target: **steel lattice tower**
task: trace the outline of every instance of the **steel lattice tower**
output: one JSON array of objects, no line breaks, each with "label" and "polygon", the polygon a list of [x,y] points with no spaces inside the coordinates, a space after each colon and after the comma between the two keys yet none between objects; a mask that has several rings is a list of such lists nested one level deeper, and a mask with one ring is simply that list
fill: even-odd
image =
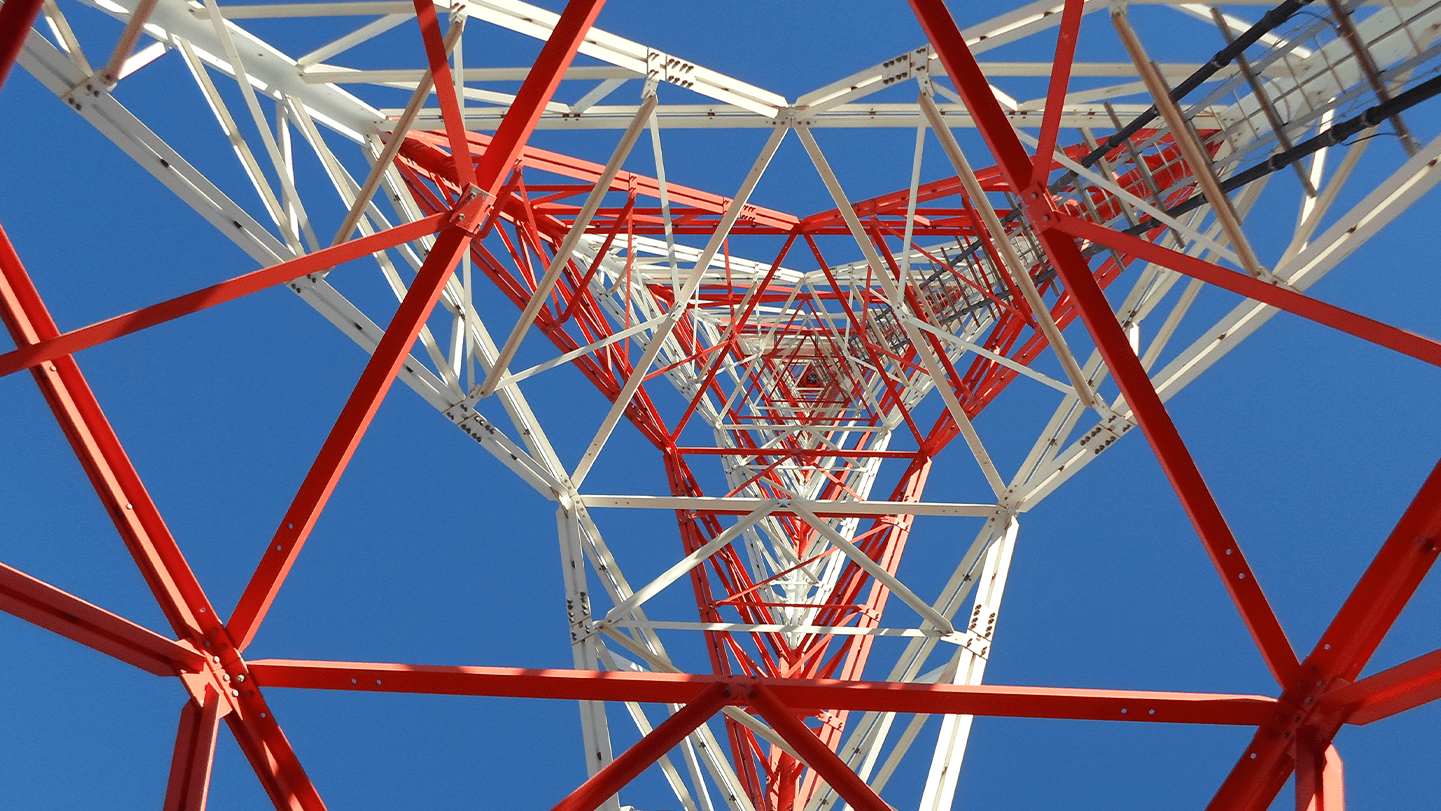
[{"label": "steel lattice tower", "polygon": [[[77,310],[104,314],[76,327],[62,270],[14,231],[0,239],[0,312],[14,344],[0,353],[0,376],[29,372],[155,601],[165,633],[0,563],[0,609],[144,671],[177,678],[185,693],[163,807],[205,808],[222,720],[276,808],[323,809],[328,784],[303,766],[317,755],[282,732],[288,709],[323,691],[429,694],[579,706],[580,736],[551,747],[580,777],[530,794],[560,809],[650,807],[657,785],[688,811],[808,811],[959,806],[961,765],[976,716],[1236,727],[1249,734],[1209,808],[1269,809],[1293,776],[1298,809],[1342,809],[1338,735],[1441,698],[1441,650],[1361,676],[1437,556],[1441,532],[1441,468],[1432,471],[1386,538],[1355,538],[1367,561],[1312,649],[1296,649],[1247,555],[1253,542],[1228,522],[1167,404],[1273,320],[1306,323],[1398,358],[1434,384],[1441,344],[1308,289],[1358,256],[1441,179],[1430,98],[1441,91],[1441,2],[1301,2],[1221,8],[1181,2],[1035,2],[963,28],[940,0],[910,0],[919,47],[791,99],[606,29],[601,0],[572,0],[557,12],[513,0],[229,4],[192,0],[6,0],[0,7],[0,82],[15,62],[261,268],[201,287],[154,255],[155,277],[126,280],[143,305],[128,312],[96,293]],[[1191,526],[1253,648],[1273,683],[1267,695],[986,684],[985,676],[1024,516],[1134,430]],[[516,490],[556,515],[504,542],[533,546],[553,591],[497,601],[481,615],[540,617],[569,640],[570,659],[454,646],[456,617],[405,633],[432,640],[457,664],[256,657],[252,646],[293,570],[336,539],[325,523],[387,395],[433,406],[483,475],[436,485],[434,502],[391,509],[459,513],[455,499],[500,522]],[[278,472],[267,537],[223,553],[167,524],[168,505],[145,486],[165,466],[133,452],[86,376],[107,351],[185,323],[249,340],[226,314],[282,288],[365,351],[364,369],[316,372],[316,387],[346,380],[294,483]],[[788,210],[771,177],[824,194],[822,206]],[[227,560],[246,560],[242,579],[216,588],[205,574]],[[728,187],[700,189],[689,177],[725,177],[734,152],[746,152]],[[1433,424],[1407,433],[1428,454],[1440,444]],[[1436,298],[1419,270],[1402,296]],[[1266,481],[1246,495],[1263,501],[1289,484]],[[460,582],[439,569],[420,591]],[[18,120],[12,79],[0,107]]]}]

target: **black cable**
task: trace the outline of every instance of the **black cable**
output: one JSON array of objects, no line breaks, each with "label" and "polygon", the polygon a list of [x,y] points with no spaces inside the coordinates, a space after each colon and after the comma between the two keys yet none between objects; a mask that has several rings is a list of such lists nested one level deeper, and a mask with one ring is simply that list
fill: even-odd
[{"label": "black cable", "polygon": [[[1272,156],[1228,178],[1220,184],[1221,190],[1227,193],[1286,167],[1324,148],[1336,145],[1364,130],[1374,127],[1388,119],[1405,111],[1416,105],[1441,93],[1441,75],[1438,75],[1323,131],[1317,135]],[[1203,195],[1194,195],[1164,213],[1173,218],[1196,209],[1207,202]],[[1123,232],[1135,236],[1162,225],[1155,218],[1147,218]]]}]

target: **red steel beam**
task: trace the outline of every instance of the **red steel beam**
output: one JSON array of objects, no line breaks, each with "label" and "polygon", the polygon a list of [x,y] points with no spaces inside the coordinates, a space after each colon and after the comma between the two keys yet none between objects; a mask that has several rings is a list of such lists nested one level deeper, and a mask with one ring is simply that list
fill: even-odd
[{"label": "red steel beam", "polygon": [[455,225],[442,232],[403,300],[280,525],[230,619],[228,630],[240,650],[249,644],[384,397],[453,270],[489,212],[508,175],[521,156],[525,144],[600,9],[604,0],[572,0],[563,12],[486,151],[476,164],[476,181],[453,214]]},{"label": "red steel beam", "polygon": [[0,8],[0,88],[3,86],[10,70],[26,40],[42,5],[42,0],[7,0]]},{"label": "red steel beam", "polygon": [[[197,638],[215,616],[205,596],[73,358],[65,356],[32,369],[32,373],[54,415],[178,638]],[[0,314],[17,346],[23,347],[56,337],[60,333],[6,234],[0,228]]]},{"label": "red steel beam", "polygon": [[1334,708],[1342,711],[1349,724],[1368,724],[1441,698],[1441,650],[1437,650],[1328,693],[1322,699],[1323,709]]},{"label": "red steel beam", "polygon": [[1260,811],[1268,807],[1296,767],[1294,747],[1298,740],[1313,741],[1316,746],[1328,745],[1345,719],[1344,708],[1323,699],[1331,688],[1354,681],[1436,560],[1441,547],[1441,463],[1436,465],[1368,568],[1281,697],[1281,706],[1296,709],[1279,713],[1260,728],[1208,807],[1211,811]]},{"label": "red steel beam", "polygon": [[634,779],[734,699],[731,687],[718,681],[704,690],[681,709],[672,715],[555,806],[553,811],[592,811]]},{"label": "red steel beam", "polygon": [[1078,217],[1061,215],[1058,229],[1074,237],[1105,245],[1132,257],[1156,263],[1188,276],[1434,365],[1441,366],[1441,343],[1365,317],[1287,289],[1220,266],[1108,228]]},{"label": "red steel beam", "polygon": [[27,621],[156,675],[171,676],[181,669],[199,671],[204,668],[203,658],[196,651],[4,564],[0,562],[0,609]]},{"label": "red steel beam", "polygon": [[366,237],[354,240],[263,269],[251,272],[202,289],[34,343],[0,355],[0,377],[130,334],[209,308],[312,273],[323,272],[341,264],[435,232],[443,224],[446,214],[437,214]]},{"label": "red steel beam", "polygon": [[227,629],[241,651],[250,643],[374,416],[419,333],[473,235],[461,227],[451,227],[442,232],[420,270],[330,432],[230,618]]},{"label": "red steel beam", "polygon": [[207,689],[203,707],[193,700],[186,703],[181,713],[163,811],[204,811],[208,796],[209,785],[220,718],[221,699],[213,690]]},{"label": "red steel beam", "polygon": [[1323,636],[1307,662],[1350,682],[1357,677],[1436,560],[1441,546],[1441,462],[1437,463]]},{"label": "red steel beam", "polygon": [[1334,746],[1319,747],[1301,743],[1298,747],[1298,762],[1296,786],[1296,811],[1344,811],[1344,785],[1343,764]]},{"label": "red steel beam", "polygon": [[716,683],[734,684],[742,694],[754,684],[763,686],[787,707],[800,710],[817,709],[1069,719],[1259,726],[1272,716],[1278,701],[1263,696],[1088,689],[869,682],[834,679],[750,679],[721,675],[442,666],[286,660],[257,660],[249,663],[250,672],[262,687],[578,700],[688,703]]},{"label": "red steel beam", "polygon": [[1033,164],[943,2],[939,0],[910,0],[911,5],[993,155],[1004,178],[1019,192],[1049,260],[1064,281],[1087,328],[1134,414],[1269,668],[1280,684],[1289,684],[1298,666],[1297,657],[1201,474],[1072,237],[1056,229],[1060,217],[1045,187],[1032,181]]},{"label": "red steel beam", "polygon": [[[774,730],[802,757],[808,766],[823,779],[853,808],[863,811],[893,811],[873,790],[799,719],[790,706],[785,703],[768,687],[758,685],[746,695],[748,703],[766,719]],[[781,787],[783,791],[792,787]]]},{"label": "red steel beam", "polygon": [[[228,666],[243,668],[229,637],[180,550],[73,357],[64,356],[30,369],[55,417],[177,637],[192,640],[219,664],[222,651]],[[246,711],[225,716],[241,747],[277,808],[322,811],[325,807],[258,691],[248,690],[240,699]],[[0,228],[0,314],[18,347],[57,337],[60,333],[4,231]]]},{"label": "red steel beam", "polygon": [[[1045,185],[1055,164],[1054,154],[1079,31],[1085,5],[1084,0],[1066,0],[1058,32],[1058,38],[1042,120],[1031,180],[1033,184]],[[1004,267],[998,262],[996,267]]]},{"label": "red steel beam", "polygon": [[455,162],[457,177],[462,188],[473,185],[476,180],[475,170],[469,159],[467,136],[445,45],[434,4],[431,0],[414,0],[420,30],[433,81],[433,87],[438,99],[445,128]]},{"label": "red steel beam", "polygon": [[494,198],[504,184],[505,177],[521,158],[525,145],[604,3],[604,0],[570,0],[565,8],[489,144],[476,163],[478,183]]}]

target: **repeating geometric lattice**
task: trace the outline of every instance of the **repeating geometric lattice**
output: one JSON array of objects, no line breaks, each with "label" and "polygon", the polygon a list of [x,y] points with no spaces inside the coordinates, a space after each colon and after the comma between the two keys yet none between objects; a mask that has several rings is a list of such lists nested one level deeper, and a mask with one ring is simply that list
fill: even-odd
[{"label": "repeating geometric lattice", "polygon": [[[69,284],[54,258],[18,229],[0,233],[0,313],[14,344],[0,355],[7,397],[27,371],[160,611],[147,626],[8,564],[0,564],[0,609],[146,672],[177,679],[185,693],[163,800],[166,810],[207,806],[221,720],[275,808],[322,809],[328,793],[367,778],[308,730],[291,741],[282,725],[326,717],[315,691],[432,694],[520,709],[466,731],[491,742],[547,737],[546,760],[510,777],[527,792],[480,791],[578,810],[629,806],[744,811],[946,808],[965,802],[960,766],[977,716],[1235,728],[1209,809],[1270,809],[1290,780],[1300,809],[1342,809],[1339,735],[1441,698],[1441,650],[1380,670],[1366,668],[1441,551],[1441,466],[1431,471],[1385,538],[1353,538],[1369,560],[1328,624],[1297,630],[1268,574],[1313,551],[1302,538],[1256,543],[1221,501],[1298,499],[1308,480],[1261,478],[1265,460],[1231,461],[1248,487],[1213,487],[1211,445],[1188,446],[1193,421],[1228,435],[1287,416],[1257,413],[1246,391],[1204,402],[1230,412],[1207,424],[1174,397],[1237,348],[1302,325],[1324,388],[1375,406],[1389,371],[1433,387],[1441,354],[1433,319],[1407,331],[1408,307],[1435,299],[1424,269],[1310,290],[1343,261],[1357,265],[1441,178],[1432,96],[1441,91],[1441,3],[1286,0],[1276,7],[1040,0],[963,28],[941,0],[910,0],[921,46],[791,98],[630,39],[597,0],[570,0],[557,12],[513,0],[224,4],[209,0],[6,0],[0,7],[0,83],[15,62],[261,268],[235,276],[209,253],[211,286],[193,285],[158,252],[115,298]],[[1112,542],[1057,579],[1091,581],[1100,604],[1125,587],[1106,557],[1139,555],[1151,471],[1221,580],[1236,638],[1214,656],[1192,637],[1185,656],[1234,661],[1259,652],[1264,695],[1232,694],[1193,670],[1175,678],[1195,691],[1038,686],[1027,670],[998,668],[1013,685],[984,684],[1009,577],[1060,563],[1018,553],[1022,517],[1087,468],[1122,457],[1137,501],[1123,518],[1067,501],[1060,531]],[[186,502],[173,479],[225,477],[221,465],[185,475],[134,444],[130,405],[109,411],[111,374],[165,366],[157,346],[216,334],[279,367],[231,403],[283,402],[327,415],[311,440],[257,442],[235,474],[236,510]],[[243,322],[261,311],[293,314],[287,291],[366,352],[362,369],[303,328]],[[1090,646],[1163,652],[1156,640],[1115,639],[1104,608],[1078,608]],[[421,424],[443,426],[465,460],[461,476],[438,459]],[[348,510],[406,521],[399,537],[333,516]],[[828,29],[824,71],[831,77],[859,65]],[[1434,419],[1405,427],[1411,453],[1436,454]],[[1363,373],[1325,356],[1338,338],[1372,359]],[[1396,319],[1363,316],[1385,285]],[[385,642],[439,658],[400,664]],[[211,431],[235,424],[211,392]],[[120,222],[127,206],[83,198]],[[0,102],[19,121],[14,78]],[[482,541],[451,546],[459,526]],[[43,467],[23,452],[6,465]]]}]

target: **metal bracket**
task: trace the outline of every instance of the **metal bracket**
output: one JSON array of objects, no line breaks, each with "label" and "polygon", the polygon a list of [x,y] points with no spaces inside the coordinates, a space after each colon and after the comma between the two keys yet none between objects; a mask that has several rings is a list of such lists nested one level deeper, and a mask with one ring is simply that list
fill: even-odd
[{"label": "metal bracket", "polygon": [[491,208],[494,201],[494,196],[474,185],[469,185],[452,209],[451,223],[473,234],[477,233]]}]

